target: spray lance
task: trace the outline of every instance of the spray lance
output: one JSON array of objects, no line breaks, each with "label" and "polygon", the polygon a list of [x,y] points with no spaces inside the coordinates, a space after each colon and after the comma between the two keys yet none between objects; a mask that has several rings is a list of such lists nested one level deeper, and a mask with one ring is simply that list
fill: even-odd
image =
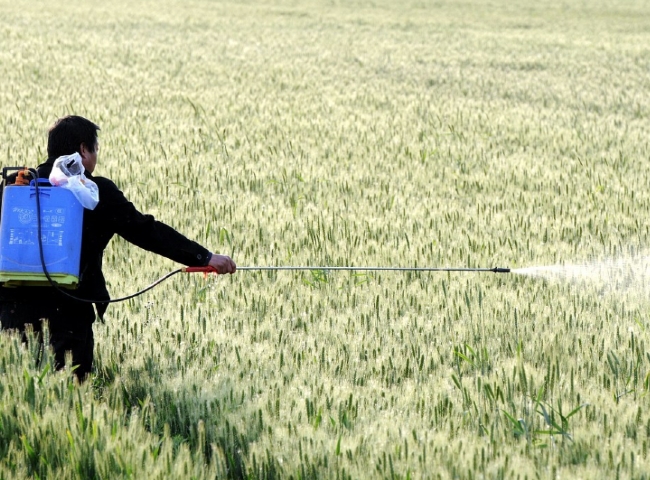
[{"label": "spray lance", "polygon": [[[237,271],[390,271],[413,272],[477,272],[510,273],[512,269],[503,267],[483,268],[434,267],[357,267],[333,266],[238,266]],[[198,267],[182,267],[171,272],[165,275],[143,289],[133,294],[127,296],[109,300],[88,300],[78,298],[59,288],[55,283],[50,280],[52,285],[63,294],[67,296],[83,302],[94,303],[115,303],[120,302],[134,298],[150,290],[164,281],[177,274],[182,273],[189,273],[218,274],[217,270],[211,266],[200,266]],[[43,265],[45,276],[48,276],[44,263]]]},{"label": "spray lance", "polygon": [[[447,267],[380,267],[364,266],[360,267],[338,266],[245,266],[241,267],[237,267],[237,270],[248,271],[391,271],[414,272],[481,272],[504,273],[510,273],[511,269],[502,267],[484,268],[469,268]],[[206,267],[186,267],[179,270],[189,273],[195,272],[212,273],[217,273],[213,267],[208,266]]]},{"label": "spray lance", "polygon": [[[370,266],[240,266],[236,270],[245,271],[354,271],[358,272],[362,271],[397,272],[477,272],[510,273],[512,269],[503,267],[483,268],[451,267],[392,267]],[[33,173],[37,213],[38,243],[40,260],[43,272],[49,284],[62,294],[75,300],[87,303],[115,303],[129,300],[145,293],[178,273],[202,273],[206,274],[219,272],[212,266],[190,267],[183,267],[170,272],[136,293],[122,297],[108,300],[95,300],[79,298],[58,286],[51,276],[47,269],[43,249],[40,213],[41,215],[40,198],[38,190],[38,175],[35,169],[28,169]]]},{"label": "spray lance", "polygon": [[[237,267],[237,270],[246,271],[386,271],[419,272],[477,272],[510,273],[511,269],[502,267],[486,268],[440,268],[430,267],[375,267],[313,266],[244,266],[242,267]],[[211,266],[189,267],[183,267],[170,272],[136,293],[122,297],[108,300],[94,300],[82,299],[75,296],[58,287],[48,275],[45,265],[43,264],[44,273],[53,287],[63,294],[78,301],[89,303],[115,303],[125,301],[134,298],[147,292],[171,277],[180,273],[202,273],[206,275],[211,273],[218,274],[217,270]]]},{"label": "spray lance", "polygon": [[[236,269],[242,271],[391,271],[414,272],[477,272],[510,273],[512,269],[503,267],[483,268],[425,267],[365,267],[325,266],[243,266]],[[213,273],[218,274],[217,270],[211,266],[189,267],[183,267],[170,272],[136,293],[122,297],[108,300],[91,300],[78,298],[62,289],[57,286],[49,277],[44,264],[43,263],[44,272],[53,287],[63,294],[76,300],[88,303],[116,303],[128,300],[136,297],[152,289],[166,280],[175,275],[181,273],[202,273],[205,275]]]}]

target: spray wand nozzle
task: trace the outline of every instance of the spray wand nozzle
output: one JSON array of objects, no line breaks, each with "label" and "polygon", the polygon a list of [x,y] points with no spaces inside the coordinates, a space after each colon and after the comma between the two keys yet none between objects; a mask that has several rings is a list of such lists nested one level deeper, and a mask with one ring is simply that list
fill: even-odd
[{"label": "spray wand nozzle", "polygon": [[498,267],[494,267],[494,268],[490,270],[495,273],[510,273],[511,271],[511,269],[510,268]]}]

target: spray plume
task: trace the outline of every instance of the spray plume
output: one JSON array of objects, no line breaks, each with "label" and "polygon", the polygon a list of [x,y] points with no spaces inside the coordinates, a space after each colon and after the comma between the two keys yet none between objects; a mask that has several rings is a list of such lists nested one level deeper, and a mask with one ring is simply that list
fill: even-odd
[{"label": "spray plume", "polygon": [[642,256],[640,257],[627,257],[582,264],[535,266],[526,268],[512,269],[511,273],[542,278],[551,281],[566,281],[578,284],[592,284],[604,292],[614,292],[644,294],[650,294],[650,256]]}]

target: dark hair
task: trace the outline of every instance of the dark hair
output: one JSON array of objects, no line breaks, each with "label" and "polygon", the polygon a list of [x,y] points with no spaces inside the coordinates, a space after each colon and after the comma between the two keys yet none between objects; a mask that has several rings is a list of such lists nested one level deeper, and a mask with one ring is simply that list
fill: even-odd
[{"label": "dark hair", "polygon": [[93,153],[97,143],[97,132],[101,128],[94,123],[81,116],[70,115],[57,120],[49,130],[47,151],[48,153],[48,160],[52,161],[61,156],[69,155],[79,151],[82,143]]}]

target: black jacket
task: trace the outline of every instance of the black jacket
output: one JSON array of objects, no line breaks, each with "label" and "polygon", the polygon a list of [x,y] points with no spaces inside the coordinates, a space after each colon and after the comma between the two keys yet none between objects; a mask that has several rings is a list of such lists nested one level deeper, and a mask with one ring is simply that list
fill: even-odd
[{"label": "black jacket", "polygon": [[[204,266],[208,264],[211,255],[209,251],[197,243],[190,240],[169,226],[156,220],[153,216],[140,213],[111,180],[103,177],[94,177],[86,172],[88,178],[97,184],[99,191],[99,202],[94,210],[84,210],[80,268],[80,280],[78,288],[70,293],[80,298],[96,300],[110,300],[102,270],[102,262],[104,250],[113,236],[117,234],[137,246],[187,266]],[[11,289],[7,288],[0,294],[4,299],[34,298],[34,288],[38,288],[39,294],[44,290],[38,287],[23,287]],[[49,161],[38,167],[39,178],[49,178],[53,162]],[[107,304],[99,302],[95,304],[100,318],[106,310]],[[43,287],[49,291],[54,288]]]}]

